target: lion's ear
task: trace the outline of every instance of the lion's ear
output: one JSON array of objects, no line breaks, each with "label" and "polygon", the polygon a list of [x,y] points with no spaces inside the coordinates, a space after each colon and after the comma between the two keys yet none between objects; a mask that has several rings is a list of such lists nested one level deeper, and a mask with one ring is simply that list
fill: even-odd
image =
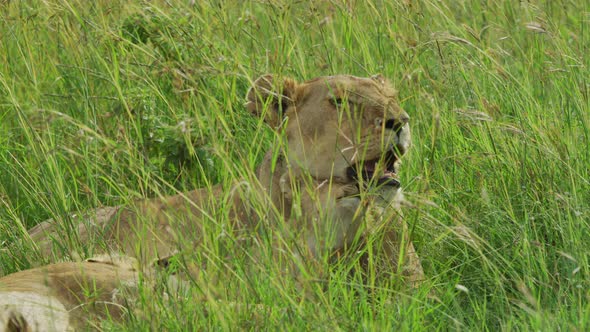
[{"label": "lion's ear", "polygon": [[284,115],[289,106],[294,105],[295,92],[298,84],[293,80],[286,78],[275,78],[273,75],[267,74],[256,79],[247,94],[247,101],[246,106],[249,112],[258,117],[263,117],[265,122],[274,128],[278,127],[282,123]]},{"label": "lion's ear", "polygon": [[387,80],[382,74],[378,73],[379,74],[372,75],[371,78],[372,79],[378,83],[382,84],[380,85],[385,85],[387,81]]}]

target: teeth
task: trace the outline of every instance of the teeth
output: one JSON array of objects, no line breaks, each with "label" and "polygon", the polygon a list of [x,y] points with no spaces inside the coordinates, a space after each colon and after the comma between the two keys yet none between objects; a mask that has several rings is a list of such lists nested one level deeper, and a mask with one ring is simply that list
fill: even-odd
[{"label": "teeth", "polygon": [[387,171],[383,173],[383,177],[397,178],[397,174],[393,172]]}]

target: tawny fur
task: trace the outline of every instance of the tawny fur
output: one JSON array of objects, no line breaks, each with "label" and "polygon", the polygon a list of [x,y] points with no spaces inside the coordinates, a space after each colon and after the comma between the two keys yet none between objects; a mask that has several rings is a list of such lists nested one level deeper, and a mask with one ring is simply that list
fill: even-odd
[{"label": "tawny fur", "polygon": [[138,275],[137,264],[133,258],[114,259],[105,256],[82,262],[68,262],[52,264],[42,267],[19,272],[0,278],[0,331],[73,331],[83,329],[96,318],[104,318],[108,316],[116,320],[121,318],[126,312],[125,308],[128,300],[125,292],[137,292]]},{"label": "tawny fur", "polygon": [[[352,242],[363,243],[364,238],[376,233],[384,239],[374,251],[387,275],[402,274],[413,283],[423,280],[423,271],[405,225],[398,212],[402,196],[398,187],[377,188],[351,177],[349,171],[351,165],[382,157],[386,151],[394,150],[400,158],[411,145],[407,113],[398,105],[395,92],[384,77],[362,78],[342,75],[319,78],[302,83],[267,75],[257,79],[248,93],[246,107],[251,113],[262,118],[286,140],[286,146],[277,153],[270,150],[257,170],[255,178],[243,178],[228,190],[219,185],[161,198],[147,199],[125,206],[99,208],[85,215],[74,218],[79,242],[96,253],[117,253],[135,258],[144,263],[171,256],[179,252],[197,250],[204,240],[204,225],[217,223],[214,213],[219,207],[229,207],[229,223],[224,226],[238,238],[262,227],[272,227],[280,222],[290,226],[292,234],[306,250],[299,259],[311,260],[326,253],[336,256],[344,255]],[[48,220],[30,230],[29,234],[43,256],[50,259],[66,254],[72,255],[69,244],[61,241],[60,230],[56,221]],[[73,304],[67,295],[76,284],[48,285],[44,282],[47,274],[35,269],[21,272],[37,281],[36,294],[56,296],[65,308]],[[74,271],[79,268],[75,263],[63,263],[42,268],[50,271],[66,268]],[[86,273],[100,284],[109,282],[101,276]],[[91,271],[97,266],[82,262],[85,271]],[[97,239],[106,242],[106,247],[96,246]],[[130,275],[119,269],[115,273],[122,273],[125,281]],[[17,316],[10,316],[9,322],[18,322]],[[260,206],[268,207],[263,216],[260,212]],[[109,284],[108,290],[116,288]]]}]

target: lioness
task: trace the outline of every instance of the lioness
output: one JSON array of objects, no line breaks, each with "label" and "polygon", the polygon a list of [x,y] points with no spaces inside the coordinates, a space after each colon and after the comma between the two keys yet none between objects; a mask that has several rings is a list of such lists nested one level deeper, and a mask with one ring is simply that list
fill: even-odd
[{"label": "lioness", "polygon": [[[293,80],[264,75],[256,80],[247,94],[247,110],[261,118],[287,140],[282,148],[269,151],[258,168],[254,179],[246,178],[238,182],[229,190],[216,186],[167,197],[144,200],[127,206],[102,207],[74,219],[79,242],[92,247],[98,238],[104,239],[108,246],[91,248],[94,252],[117,253],[137,258],[142,263],[163,262],[176,253],[196,248],[207,240],[207,223],[215,223],[214,208],[220,201],[229,205],[229,225],[220,225],[240,237],[244,234],[258,234],[261,228],[280,228],[290,235],[301,250],[288,251],[296,258],[304,261],[319,259],[326,253],[333,258],[347,253],[352,246],[374,245],[366,239],[377,233],[382,239],[375,250],[380,259],[376,260],[390,276],[402,266],[404,275],[413,283],[423,278],[422,267],[397,212],[401,198],[400,186],[396,174],[400,158],[410,147],[409,117],[397,104],[395,92],[383,77],[362,78],[342,75],[318,78],[301,84]],[[137,274],[136,270],[125,265],[100,262],[60,263],[16,273],[0,279],[0,325],[7,329],[24,330],[33,326],[60,329],[81,326],[87,317],[78,317],[75,308],[90,302],[80,285],[96,285],[100,290],[98,299],[114,298],[121,284],[133,284]],[[60,225],[49,219],[30,230],[30,236],[46,258],[68,253],[68,244],[60,240]],[[115,301],[108,314],[119,315]],[[101,314],[102,310],[93,303],[93,314]]]},{"label": "lioness", "polygon": [[[379,75],[368,78],[341,75],[321,77],[302,83],[290,79],[264,75],[254,81],[247,95],[246,109],[261,118],[286,140],[284,146],[269,151],[256,172],[256,178],[244,178],[227,191],[219,185],[166,197],[143,200],[127,206],[103,207],[90,212],[87,216],[75,218],[79,242],[90,247],[98,237],[106,242],[107,248],[94,248],[94,253],[115,252],[134,257],[145,262],[193,249],[207,239],[208,230],[204,225],[216,222],[214,214],[219,202],[229,206],[229,225],[220,226],[238,238],[261,229],[283,226],[304,250],[293,254],[304,260],[314,259],[325,254],[336,256],[343,254],[353,243],[362,245],[368,234],[378,232],[384,238],[376,252],[381,252],[383,268],[394,274],[399,266],[406,266],[404,273],[412,282],[423,278],[423,271],[412,244],[407,238],[406,227],[400,222],[395,209],[401,199],[400,186],[396,174],[400,158],[410,147],[409,115],[398,105],[395,91],[387,80]],[[45,257],[67,253],[68,245],[61,241],[59,224],[50,219],[29,230],[30,236]],[[377,193],[385,193],[388,198],[384,200]],[[366,224],[367,216],[371,216],[372,224]]]}]

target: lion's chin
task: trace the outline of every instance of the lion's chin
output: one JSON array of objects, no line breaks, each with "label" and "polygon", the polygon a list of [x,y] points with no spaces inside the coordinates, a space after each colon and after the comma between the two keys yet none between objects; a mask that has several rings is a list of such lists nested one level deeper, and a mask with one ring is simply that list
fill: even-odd
[{"label": "lion's chin", "polygon": [[377,182],[376,186],[378,187],[385,186],[393,186],[393,187],[397,188],[401,187],[401,183],[399,181],[397,177],[397,174],[390,172],[384,172],[381,177],[378,180],[377,178]]}]

